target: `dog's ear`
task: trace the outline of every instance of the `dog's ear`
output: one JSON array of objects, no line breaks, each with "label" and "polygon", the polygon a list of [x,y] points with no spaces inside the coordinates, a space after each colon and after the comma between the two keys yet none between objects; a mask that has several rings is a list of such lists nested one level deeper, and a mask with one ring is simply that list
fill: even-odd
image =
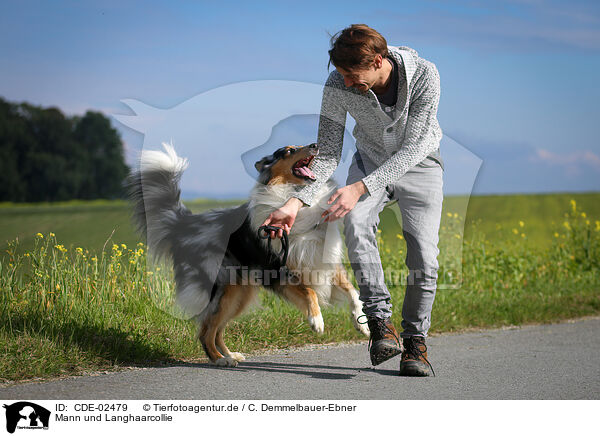
[{"label": "dog's ear", "polygon": [[255,167],[259,173],[260,173],[266,169],[270,168],[275,162],[287,155],[289,151],[294,152],[293,147],[285,146],[278,149],[272,154],[263,158],[255,163]]},{"label": "dog's ear", "polygon": [[272,155],[263,158],[255,163],[255,167],[258,172],[261,173],[272,166],[274,162]]}]

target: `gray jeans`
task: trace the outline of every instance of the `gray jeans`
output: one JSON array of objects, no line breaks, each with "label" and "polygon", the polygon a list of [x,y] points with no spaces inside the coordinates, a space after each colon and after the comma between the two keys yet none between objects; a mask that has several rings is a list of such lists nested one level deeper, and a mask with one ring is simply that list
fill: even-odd
[{"label": "gray jeans", "polygon": [[[386,284],[376,239],[379,216],[385,205],[392,200],[397,200],[401,212],[403,233],[407,246],[406,264],[409,272],[402,312],[402,337],[415,336],[426,336],[431,323],[431,313],[437,286],[439,228],[441,216],[443,197],[442,169],[438,163],[428,159],[411,169],[395,183],[371,195],[365,194],[353,209],[345,216],[344,227],[345,238],[349,257],[360,291],[360,298],[363,303],[363,310],[366,315],[384,318],[391,316],[391,299]],[[357,152],[354,156],[347,180],[348,185],[361,179],[376,169],[375,164]]]}]

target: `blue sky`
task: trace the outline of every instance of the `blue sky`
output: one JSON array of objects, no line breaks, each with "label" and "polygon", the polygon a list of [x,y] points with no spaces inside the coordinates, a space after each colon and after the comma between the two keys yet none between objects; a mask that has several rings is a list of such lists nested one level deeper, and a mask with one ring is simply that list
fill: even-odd
[{"label": "blue sky", "polygon": [[[600,142],[595,131],[599,118],[600,87],[597,81],[600,63],[600,3],[589,1],[568,2],[525,0],[516,1],[326,2],[177,2],[71,1],[35,1],[3,2],[0,17],[0,96],[10,100],[58,107],[68,114],[83,114],[87,109],[99,110],[110,116],[134,113],[121,101],[127,99],[162,109],[175,108],[209,91],[241,82],[271,80],[322,84],[327,76],[327,53],[330,35],[352,23],[367,23],[382,33],[391,45],[408,45],[437,65],[443,86],[438,117],[447,139],[480,157],[482,164],[473,191],[480,193],[573,191],[596,190],[600,187]],[[189,150],[191,172],[199,155],[224,174],[239,171],[241,164],[211,158],[211,149],[228,146],[215,135],[205,142],[199,137],[195,151]],[[126,143],[130,164],[144,141],[144,136],[112,119]],[[309,140],[315,130],[305,118],[301,127],[294,125],[272,137]],[[243,180],[224,176],[220,193],[229,195],[248,192]],[[452,146],[442,144],[442,154],[452,162]],[[258,100],[254,116],[264,110]],[[203,193],[203,189],[192,185],[186,189]],[[303,135],[293,134],[294,129],[302,128]],[[248,151],[262,144],[248,144]],[[448,179],[458,176],[449,170]],[[233,119],[228,128],[237,129]],[[277,144],[267,141],[266,148]]]}]

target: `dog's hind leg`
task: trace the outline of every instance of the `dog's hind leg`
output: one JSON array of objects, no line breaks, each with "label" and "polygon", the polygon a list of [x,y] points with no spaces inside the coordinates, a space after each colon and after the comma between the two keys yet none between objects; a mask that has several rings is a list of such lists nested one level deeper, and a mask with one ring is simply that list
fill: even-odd
[{"label": "dog's hind leg", "polygon": [[229,319],[225,321],[221,328],[218,329],[216,335],[216,346],[223,355],[232,358],[238,362],[244,361],[245,357],[242,353],[230,351],[226,345],[223,338],[223,333],[225,325],[229,320],[238,316],[248,305],[254,298],[258,292],[259,288],[252,286],[237,286],[237,289],[232,297],[230,302],[234,310]]},{"label": "dog's hind leg", "polygon": [[205,351],[213,364],[220,366],[237,366],[238,362],[244,359],[240,353],[231,353],[224,343],[222,333],[227,323],[232,319],[241,313],[257,292],[256,288],[248,286],[232,285],[225,286],[225,288],[219,302],[217,312],[205,320],[205,325],[201,330],[202,335],[201,340]]},{"label": "dog's hind leg", "polygon": [[206,354],[212,363],[221,366],[236,366],[234,365],[228,365],[225,358],[219,351],[216,346],[216,340],[217,328],[214,323],[215,319],[214,315],[204,321],[198,334],[198,339],[200,340]]},{"label": "dog's hind leg", "polygon": [[362,310],[362,303],[359,299],[359,294],[349,280],[346,271],[342,265],[338,265],[334,275],[334,285],[332,290],[345,296],[350,305],[351,317],[354,327],[360,332],[369,337],[370,333],[367,324],[362,324],[358,322],[358,318],[364,314]]},{"label": "dog's hind leg", "polygon": [[299,309],[305,315],[312,330],[320,334],[324,332],[324,324],[323,319],[319,305],[317,295],[315,291],[309,287],[302,284],[298,285],[293,285],[289,284],[284,286],[279,290],[285,298]]}]

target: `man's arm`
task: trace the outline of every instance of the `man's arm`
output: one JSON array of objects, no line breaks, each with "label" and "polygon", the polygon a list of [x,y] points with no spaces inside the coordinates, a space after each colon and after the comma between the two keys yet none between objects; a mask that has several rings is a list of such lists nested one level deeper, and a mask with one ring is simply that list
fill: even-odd
[{"label": "man's arm", "polygon": [[437,134],[437,114],[440,92],[440,80],[436,66],[430,63],[425,72],[417,81],[411,99],[404,141],[400,149],[368,176],[362,179],[366,187],[371,194],[377,190],[381,189],[391,183],[395,182],[410,169],[422,161],[439,146],[440,138]]},{"label": "man's arm", "polygon": [[281,238],[284,230],[289,233],[299,210],[305,204],[310,206],[314,195],[329,178],[338,166],[341,156],[345,126],[346,112],[340,100],[343,92],[340,88],[335,86],[336,78],[334,71],[329,77],[324,88],[319,122],[317,143],[319,147],[319,153],[314,159],[311,168],[317,179],[308,185],[301,186],[283,206],[269,215],[263,225],[272,225],[282,229],[276,233],[272,231],[270,235],[272,239],[276,236]]},{"label": "man's arm", "polygon": [[293,196],[310,206],[314,196],[333,173],[339,164],[342,151],[346,117],[346,110],[341,101],[345,90],[339,88],[339,79],[334,71],[329,77],[324,87],[318,131],[317,144],[319,148],[319,154],[314,158],[311,169],[316,176],[316,180],[297,189]]}]

